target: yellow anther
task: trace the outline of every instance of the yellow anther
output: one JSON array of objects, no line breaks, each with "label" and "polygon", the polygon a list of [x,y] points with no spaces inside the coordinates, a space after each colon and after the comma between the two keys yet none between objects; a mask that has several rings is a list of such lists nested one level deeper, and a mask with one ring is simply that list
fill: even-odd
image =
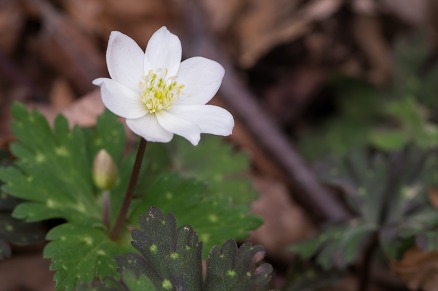
[{"label": "yellow anther", "polygon": [[146,108],[150,113],[154,113],[161,110],[169,109],[176,100],[181,93],[184,86],[179,84],[175,81],[175,77],[168,77],[167,74],[168,73],[167,69],[159,69],[155,71],[151,70],[150,69],[148,73],[139,84],[139,87],[141,91],[141,99],[144,104]]}]

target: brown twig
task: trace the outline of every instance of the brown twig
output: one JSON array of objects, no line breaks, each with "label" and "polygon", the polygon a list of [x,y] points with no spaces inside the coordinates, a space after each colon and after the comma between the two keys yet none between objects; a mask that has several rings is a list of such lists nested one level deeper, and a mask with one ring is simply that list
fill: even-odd
[{"label": "brown twig", "polygon": [[220,46],[209,31],[205,15],[199,2],[194,0],[177,0],[186,18],[188,35],[183,38],[185,52],[192,56],[198,55],[210,58],[218,61],[224,66],[226,73],[221,87],[220,94],[225,102],[244,124],[255,139],[285,173],[298,191],[296,198],[310,209],[316,217],[333,222],[347,219],[349,214],[339,201],[325,188],[321,185],[293,146],[256,101],[256,99],[245,86],[239,77],[227,55],[222,51]]}]

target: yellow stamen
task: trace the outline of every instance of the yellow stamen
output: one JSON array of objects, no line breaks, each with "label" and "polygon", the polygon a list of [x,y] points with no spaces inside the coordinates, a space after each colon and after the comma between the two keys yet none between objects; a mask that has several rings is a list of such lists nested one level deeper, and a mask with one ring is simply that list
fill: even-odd
[{"label": "yellow stamen", "polygon": [[179,84],[175,81],[175,77],[167,77],[168,69],[157,69],[156,71],[150,70],[146,76],[140,81],[139,86],[141,93],[141,100],[145,105],[146,109],[151,113],[154,113],[165,109],[169,109],[176,100],[181,93],[185,85]]}]

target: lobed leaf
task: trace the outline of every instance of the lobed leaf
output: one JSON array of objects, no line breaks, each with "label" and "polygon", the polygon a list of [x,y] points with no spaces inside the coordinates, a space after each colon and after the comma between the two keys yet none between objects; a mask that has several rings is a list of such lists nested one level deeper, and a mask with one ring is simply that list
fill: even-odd
[{"label": "lobed leaf", "polygon": [[184,226],[177,229],[175,216],[170,213],[165,217],[159,208],[150,208],[145,215],[140,216],[140,224],[141,230],[133,230],[132,235],[133,240],[132,244],[141,254],[131,253],[115,258],[119,267],[119,272],[131,271],[137,275],[144,274],[152,281],[157,290],[202,290],[202,244],[198,239],[197,235],[190,226]]},{"label": "lobed leaf", "polygon": [[192,145],[182,138],[176,138],[174,142],[168,145],[168,149],[172,168],[185,177],[198,179],[206,184],[210,193],[222,199],[227,198],[232,205],[245,206],[258,197],[257,194],[251,184],[247,176],[249,160],[248,156],[234,151],[230,145],[224,142],[222,138],[216,137],[208,136],[203,138],[202,142],[194,150]]},{"label": "lobed leaf", "polygon": [[192,179],[181,179],[175,173],[171,174],[165,174],[160,176],[143,190],[139,187],[146,194],[144,198],[138,202],[132,213],[131,224],[136,225],[135,221],[148,207],[153,206],[160,207],[163,211],[175,213],[181,225],[190,224],[196,231],[204,244],[204,257],[207,257],[209,249],[214,245],[223,243],[227,238],[244,239],[248,234],[249,230],[255,229],[261,224],[261,220],[256,216],[248,214],[247,208],[243,206],[230,207],[227,199],[215,196],[203,183]]},{"label": "lobed leaf", "polygon": [[72,290],[81,283],[90,283],[96,279],[104,281],[106,277],[111,277],[117,279],[116,266],[114,261],[114,257],[129,251],[129,246],[115,242],[109,239],[108,235],[104,230],[84,225],[80,225],[69,223],[65,223],[54,228],[48,233],[46,238],[51,241],[45,248],[43,253],[44,257],[52,260],[51,270],[56,271],[54,278],[57,290]]},{"label": "lobed leaf", "polygon": [[[254,246],[248,242],[238,248],[236,242],[232,240],[227,241],[221,248],[213,247],[207,261],[207,272],[205,282],[202,277],[202,244],[194,230],[189,226],[177,227],[175,216],[171,212],[165,217],[160,209],[151,207],[146,214],[140,217],[140,224],[141,230],[134,230],[132,234],[133,240],[132,244],[140,253],[131,253],[115,258],[121,274],[131,272],[138,277],[147,276],[154,285],[156,290],[195,290],[218,291],[235,290],[244,291],[261,290],[270,281],[272,269],[271,265],[261,262],[265,255],[264,247],[258,245]],[[134,290],[145,290],[146,286],[137,286]]]},{"label": "lobed leaf", "polygon": [[[200,161],[208,160],[212,163],[193,166],[188,162],[196,157],[185,151],[181,160],[187,168],[193,167],[194,171],[186,171],[192,176],[205,172],[210,174],[196,180],[181,178],[182,168],[179,173],[167,174],[181,151],[173,152],[152,147],[152,153],[146,154],[135,196],[129,213],[130,217],[118,242],[114,243],[109,239],[102,220],[102,194],[92,182],[92,163],[97,151],[103,148],[108,151],[118,166],[120,175],[117,183],[110,191],[111,223],[114,223],[129,180],[133,162],[133,154],[123,157],[125,141],[123,127],[114,115],[106,112],[98,118],[95,128],[82,129],[78,127],[69,128],[67,120],[61,116],[56,117],[52,130],[44,117],[36,111],[29,112],[23,105],[15,104],[12,111],[14,117],[13,128],[17,141],[10,149],[17,158],[13,166],[0,168],[0,177],[6,184],[1,188],[12,196],[26,200],[16,206],[13,214],[15,218],[36,221],[55,218],[65,219],[67,223],[57,227],[49,233],[47,239],[52,240],[45,249],[45,256],[52,259],[52,269],[56,271],[57,289],[72,289],[95,278],[102,280],[106,277],[116,274],[115,266],[101,251],[108,249],[108,254],[121,254],[128,246],[126,238],[132,225],[137,225],[137,217],[151,206],[158,206],[181,216],[181,222],[193,225],[199,232],[206,245],[210,246],[220,243],[229,238],[244,238],[250,230],[260,225],[260,219],[248,214],[248,202],[254,193],[247,180],[241,173],[247,166],[247,159],[237,154],[232,154],[230,148],[222,149],[223,144],[216,141],[206,146]],[[215,193],[221,183],[216,182],[216,186],[206,185],[204,179],[225,172],[223,184],[228,185],[227,192]],[[221,162],[205,156],[212,150],[229,156]],[[238,204],[232,201],[240,195],[243,197]],[[242,187],[232,190],[235,185],[248,185]],[[217,170],[209,170],[216,166],[216,161],[219,166]],[[69,231],[76,234],[76,238],[70,235]],[[68,252],[63,249],[66,245]]]},{"label": "lobed leaf", "polygon": [[271,274],[273,270],[271,265],[266,263],[260,263],[265,255],[265,249],[260,245],[253,246],[249,241],[238,248],[235,240],[229,240],[220,248],[216,246],[211,250],[207,262],[207,273],[205,283],[205,290],[212,291],[217,291],[238,290],[245,291],[262,290],[269,282],[271,278]]},{"label": "lobed leaf", "polygon": [[15,209],[13,214],[16,218],[25,219],[29,221],[37,221],[54,218],[62,218],[72,222],[86,223],[93,225],[100,223],[100,207],[95,198],[95,190],[92,180],[92,158],[86,147],[86,140],[82,130],[77,127],[70,131],[66,119],[60,115],[55,119],[53,132],[47,121],[41,114],[36,111],[29,112],[21,105],[15,104],[12,109],[12,113],[15,119],[13,123],[13,131],[19,143],[11,145],[11,151],[17,158],[14,167],[0,168],[0,177],[5,183],[2,189],[13,196],[30,201],[21,204]]}]

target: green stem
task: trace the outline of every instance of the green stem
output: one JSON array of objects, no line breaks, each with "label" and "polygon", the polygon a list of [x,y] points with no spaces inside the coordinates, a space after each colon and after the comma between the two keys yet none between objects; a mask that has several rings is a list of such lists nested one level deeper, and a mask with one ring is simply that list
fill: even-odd
[{"label": "green stem", "polygon": [[110,239],[115,240],[118,238],[121,229],[126,219],[130,204],[133,198],[134,192],[137,182],[138,176],[140,171],[143,158],[146,146],[146,139],[141,138],[136,157],[128,187],[121,207],[114,226],[110,234]]},{"label": "green stem", "polygon": [[103,222],[105,226],[109,231],[110,227],[110,194],[108,190],[105,190],[102,195],[103,213]]}]

